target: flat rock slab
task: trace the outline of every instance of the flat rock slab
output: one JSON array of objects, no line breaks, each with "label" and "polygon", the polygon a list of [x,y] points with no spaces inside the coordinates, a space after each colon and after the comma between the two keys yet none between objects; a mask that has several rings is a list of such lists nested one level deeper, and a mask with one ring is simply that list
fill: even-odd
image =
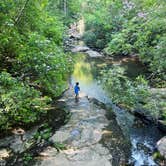
[{"label": "flat rock slab", "polygon": [[90,48],[86,46],[76,46],[71,50],[73,53],[80,52],[85,52],[89,50]]},{"label": "flat rock slab", "polygon": [[98,148],[95,144],[94,146],[81,148],[82,149],[69,149],[62,152],[56,155],[56,157],[51,156],[46,158],[41,162],[38,164],[41,166],[102,166],[112,166],[109,160],[113,157],[110,155],[109,156],[109,151],[107,150],[103,147],[98,145]]},{"label": "flat rock slab", "polygon": [[33,135],[37,132],[38,126],[37,126],[35,127],[34,128],[30,130],[25,132],[22,136],[22,138],[21,140],[21,135],[17,134],[13,134],[12,136],[7,137],[3,139],[0,139],[0,147],[9,147],[13,152],[17,153],[21,153],[27,150],[29,146],[32,146],[30,145],[34,143],[30,140],[35,136]]},{"label": "flat rock slab", "polygon": [[67,105],[71,112],[71,117],[68,123],[60,128],[50,139],[53,143],[59,142],[65,144],[67,148],[66,150],[63,150],[58,153],[50,148],[45,150],[41,152],[41,156],[37,158],[38,160],[35,166],[94,166],[112,166],[112,156],[107,148],[102,145],[100,141],[104,132],[104,128],[109,124],[109,120],[105,116],[105,110],[98,105],[94,104],[94,103],[89,101],[85,95],[80,94],[80,98],[79,102],[75,103],[73,91],[69,90],[69,91],[65,93],[63,98],[59,100],[65,101]]},{"label": "flat rock slab", "polygon": [[96,51],[90,50],[89,50],[84,53],[88,54],[89,57],[93,58],[97,58],[102,57],[102,55]]},{"label": "flat rock slab", "polygon": [[55,142],[60,142],[60,143],[65,141],[70,137],[70,133],[65,131],[57,131],[50,139],[50,141]]}]

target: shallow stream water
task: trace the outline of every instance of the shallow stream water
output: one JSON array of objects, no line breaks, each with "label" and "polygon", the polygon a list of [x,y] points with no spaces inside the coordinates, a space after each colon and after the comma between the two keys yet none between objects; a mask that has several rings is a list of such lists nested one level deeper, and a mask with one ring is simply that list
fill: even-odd
[{"label": "shallow stream water", "polygon": [[[126,138],[130,140],[131,145],[132,145],[130,150],[131,152],[130,158],[128,163],[135,166],[154,166],[158,165],[153,159],[152,155],[155,149],[156,142],[164,135],[152,124],[148,125],[144,124],[141,120],[135,117],[131,114],[125,110],[121,109],[112,103],[110,98],[108,97],[110,92],[104,91],[102,86],[97,80],[102,78],[100,71],[103,69],[108,69],[112,64],[116,64],[125,67],[129,77],[135,77],[144,71],[144,68],[136,61],[132,59],[126,59],[122,61],[116,60],[106,60],[95,58],[88,58],[84,53],[79,53],[74,56],[77,56],[73,74],[71,78],[71,86],[74,86],[75,82],[79,82],[80,84],[81,91],[85,92],[89,97],[93,97],[106,104],[111,105],[115,114],[116,114],[116,119],[122,131]],[[104,141],[106,146],[109,148],[110,144],[109,139],[106,141]]]}]

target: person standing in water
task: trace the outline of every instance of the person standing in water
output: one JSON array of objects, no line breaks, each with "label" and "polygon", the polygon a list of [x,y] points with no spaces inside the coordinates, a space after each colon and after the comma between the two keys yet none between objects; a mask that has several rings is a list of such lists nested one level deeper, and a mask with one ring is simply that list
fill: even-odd
[{"label": "person standing in water", "polygon": [[78,100],[80,88],[79,86],[79,82],[76,82],[76,84],[74,88],[75,95],[75,99]]}]

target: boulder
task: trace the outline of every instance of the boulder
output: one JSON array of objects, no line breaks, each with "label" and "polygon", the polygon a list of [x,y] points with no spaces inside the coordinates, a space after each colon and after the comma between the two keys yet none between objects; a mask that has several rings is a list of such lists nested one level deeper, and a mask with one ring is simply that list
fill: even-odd
[{"label": "boulder", "polygon": [[165,136],[157,142],[157,148],[161,155],[166,159],[166,136]]},{"label": "boulder", "polygon": [[102,56],[99,52],[91,50],[87,50],[89,51],[86,51],[86,55],[87,53],[89,57],[94,58],[102,57]]},{"label": "boulder", "polygon": [[71,34],[69,37],[69,38],[77,40],[80,40],[81,39],[81,35],[79,34]]}]

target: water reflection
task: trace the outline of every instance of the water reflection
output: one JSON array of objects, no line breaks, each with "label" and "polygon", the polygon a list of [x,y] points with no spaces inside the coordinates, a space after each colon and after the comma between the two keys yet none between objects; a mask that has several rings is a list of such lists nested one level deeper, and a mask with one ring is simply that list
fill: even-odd
[{"label": "water reflection", "polygon": [[96,74],[98,73],[97,70],[98,67],[97,64],[90,60],[91,59],[86,58],[85,54],[80,54],[80,52],[77,56],[76,61],[74,68],[74,71],[71,78],[72,86],[74,86],[75,82],[79,82],[81,91],[87,94],[88,96],[93,97],[101,101],[106,103],[110,101],[107,95],[104,91],[99,84],[98,84],[96,79],[98,75]]},{"label": "water reflection", "polygon": [[88,64],[85,60],[86,57],[80,54],[78,55],[79,57],[78,56],[77,61],[74,66],[74,70],[73,77],[78,80],[78,82],[85,84],[89,84],[93,82],[93,77],[91,69],[91,66],[89,62]]}]

